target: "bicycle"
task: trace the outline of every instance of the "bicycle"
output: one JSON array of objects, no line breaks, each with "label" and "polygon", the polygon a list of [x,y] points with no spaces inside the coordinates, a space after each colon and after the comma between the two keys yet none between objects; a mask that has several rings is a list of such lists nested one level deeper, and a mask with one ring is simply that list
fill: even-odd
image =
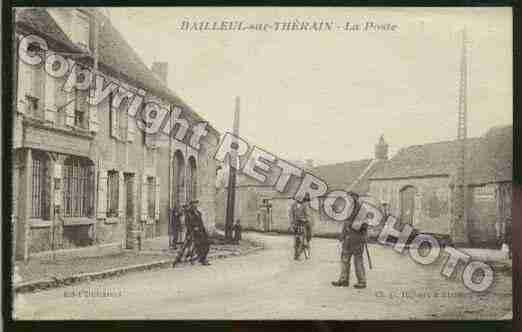
[{"label": "bicycle", "polygon": [[[179,251],[176,256],[176,258],[172,265],[173,269],[176,265],[176,264],[184,260],[185,262],[189,262],[192,264],[194,264],[198,257],[195,244],[193,230],[191,227],[187,227],[185,232],[187,232],[182,245]],[[187,212],[185,207],[184,212],[185,216],[185,220],[187,220]]]},{"label": "bicycle", "polygon": [[193,265],[199,257],[197,252],[195,243],[192,232],[186,234],[186,236],[182,246],[177,254],[172,266],[173,268],[179,263],[183,261],[185,262],[189,262]]},{"label": "bicycle", "polygon": [[307,260],[311,258],[310,248],[310,244],[307,238],[305,223],[299,222],[294,225],[294,242],[295,240],[294,249],[295,258],[297,261],[303,252]]}]

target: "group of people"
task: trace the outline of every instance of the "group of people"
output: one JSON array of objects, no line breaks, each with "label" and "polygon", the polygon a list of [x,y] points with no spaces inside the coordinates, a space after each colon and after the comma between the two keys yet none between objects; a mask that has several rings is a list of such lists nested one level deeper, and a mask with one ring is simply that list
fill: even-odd
[{"label": "group of people", "polygon": [[[363,254],[365,249],[367,236],[367,228],[365,223],[357,230],[352,229],[351,225],[355,220],[357,213],[354,213],[352,217],[347,220],[343,225],[342,231],[339,239],[342,243],[341,260],[341,273],[338,280],[332,282],[332,285],[338,287],[349,287],[351,261],[353,256],[356,277],[358,282],[353,286],[356,288],[366,288],[366,276],[363,261]],[[306,244],[308,247],[312,238],[312,226],[308,211],[310,200],[309,194],[307,194],[301,199],[297,199],[292,205],[290,209],[290,228],[294,230],[295,234],[294,251],[294,259],[299,260],[301,252],[298,247],[298,232],[299,226],[304,226]]]},{"label": "group of people", "polygon": [[181,217],[184,217],[186,229],[185,239],[191,239],[193,242],[198,261],[203,265],[210,265],[207,258],[210,247],[210,240],[204,225],[201,213],[198,208],[199,201],[195,200],[179,209],[177,206],[172,209],[170,214],[168,231],[169,235],[169,247],[172,249],[176,249],[180,239],[182,222],[181,224]]},{"label": "group of people", "polygon": [[[186,233],[185,238],[189,237],[193,241],[198,261],[203,265],[210,265],[207,258],[210,246],[209,238],[203,222],[202,215],[198,208],[199,201],[195,200],[184,206],[180,209],[175,206],[171,211],[169,222],[169,247],[175,249],[179,243],[182,223],[180,218],[184,217],[186,229]],[[348,219],[343,226],[340,238],[342,244],[341,261],[341,274],[339,280],[331,282],[333,286],[342,287],[349,287],[350,269],[353,256],[356,277],[358,282],[353,286],[356,288],[366,288],[366,279],[365,270],[363,262],[363,255],[366,243],[367,231],[365,222],[359,230],[352,229],[351,225],[355,221],[355,217]],[[296,234],[294,259],[299,260],[301,252],[298,247],[297,231],[299,228],[304,229],[304,235],[305,245],[309,248],[312,237],[312,227],[309,212],[310,197],[307,193],[302,199],[295,201],[290,210],[290,220],[291,226]],[[241,228],[239,219],[233,227],[235,241],[239,242],[241,235]]]}]

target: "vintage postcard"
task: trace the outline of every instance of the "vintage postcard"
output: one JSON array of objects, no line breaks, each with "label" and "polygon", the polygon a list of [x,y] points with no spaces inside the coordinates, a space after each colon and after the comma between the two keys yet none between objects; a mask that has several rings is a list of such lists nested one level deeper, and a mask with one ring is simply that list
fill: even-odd
[{"label": "vintage postcard", "polygon": [[138,319],[331,320],[512,320],[511,218],[513,145],[512,114],[512,10],[507,7],[472,8],[178,7],[20,7],[13,10],[13,82],[12,248],[13,318],[17,320],[134,320]]}]

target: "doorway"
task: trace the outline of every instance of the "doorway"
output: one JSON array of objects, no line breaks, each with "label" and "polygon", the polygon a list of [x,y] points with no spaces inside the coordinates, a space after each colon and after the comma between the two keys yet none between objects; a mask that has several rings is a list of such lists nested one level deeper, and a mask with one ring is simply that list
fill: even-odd
[{"label": "doorway", "polygon": [[135,241],[135,231],[136,233],[135,224],[135,206],[134,193],[135,177],[133,173],[124,173],[125,207],[124,205],[125,217],[125,221],[126,247],[128,249],[133,249]]},{"label": "doorway", "polygon": [[414,220],[415,204],[415,197],[417,190],[412,186],[406,186],[400,191],[401,213],[401,221],[406,224],[413,225]]}]

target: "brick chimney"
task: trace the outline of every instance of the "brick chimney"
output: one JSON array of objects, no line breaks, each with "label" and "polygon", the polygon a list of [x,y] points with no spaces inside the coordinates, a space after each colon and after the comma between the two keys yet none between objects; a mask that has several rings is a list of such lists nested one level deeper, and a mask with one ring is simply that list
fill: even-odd
[{"label": "brick chimney", "polygon": [[385,142],[384,137],[382,134],[381,136],[378,143],[375,146],[375,159],[380,160],[387,160],[388,158],[388,144]]},{"label": "brick chimney", "polygon": [[168,62],[153,62],[152,65],[152,70],[165,85],[167,85]]}]

